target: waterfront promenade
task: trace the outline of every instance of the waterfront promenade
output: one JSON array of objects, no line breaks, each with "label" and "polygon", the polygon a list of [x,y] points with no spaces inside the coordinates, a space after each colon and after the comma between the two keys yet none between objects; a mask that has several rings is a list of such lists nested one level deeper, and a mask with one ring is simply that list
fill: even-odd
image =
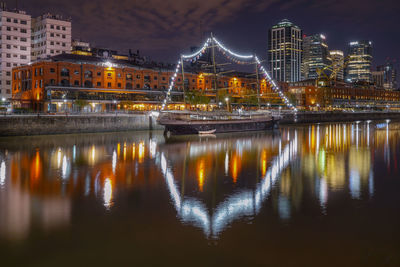
[{"label": "waterfront promenade", "polygon": [[[156,119],[149,113],[133,113],[129,114],[121,113],[106,113],[98,114],[89,113],[85,114],[67,114],[45,115],[40,114],[20,115],[6,115],[0,116],[0,136],[21,136],[36,135],[59,134],[85,133],[130,131],[141,130],[163,130],[163,127],[157,124]],[[281,112],[282,117],[280,124],[320,123],[329,122],[346,122],[372,120],[400,119],[400,112],[301,112],[297,113],[287,112]]]}]

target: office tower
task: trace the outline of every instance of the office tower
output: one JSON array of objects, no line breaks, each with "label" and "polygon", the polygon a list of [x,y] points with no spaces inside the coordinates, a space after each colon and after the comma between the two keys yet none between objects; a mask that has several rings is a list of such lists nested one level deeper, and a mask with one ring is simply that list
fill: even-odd
[{"label": "office tower", "polygon": [[367,82],[372,82],[371,74],[372,56],[372,41],[363,41],[349,42],[349,62],[346,69],[346,81],[351,82],[360,82],[358,81]]},{"label": "office tower", "polygon": [[372,81],[376,88],[380,89],[384,89],[384,71],[372,71],[371,73],[372,77]]},{"label": "office tower", "polygon": [[317,70],[322,69],[330,64],[330,57],[328,49],[328,46],[326,42],[326,37],[321,34],[317,34],[313,35],[304,37],[303,42],[303,48],[302,71],[302,78],[305,80],[310,79],[314,79],[318,78]]},{"label": "office tower", "polygon": [[332,67],[336,70],[337,70],[336,75],[336,80],[344,80],[344,55],[343,51],[339,50],[332,50],[328,53],[330,53],[330,58],[332,63]]},{"label": "office tower", "polygon": [[8,10],[3,2],[0,6],[0,17],[1,21],[0,36],[1,47],[0,49],[1,53],[0,86],[0,99],[11,99],[12,93],[12,68],[29,63],[31,59],[31,16],[26,14],[26,12],[21,10]]},{"label": "office tower", "polygon": [[295,82],[301,79],[302,46],[303,39],[302,34],[302,30],[297,26],[285,19],[272,27],[269,31],[268,58],[269,70],[273,79],[277,81],[286,82]]},{"label": "office tower", "polygon": [[397,89],[397,72],[392,62],[388,60],[387,60],[384,65],[381,65],[377,67],[377,71],[382,71],[383,73],[383,87],[386,89],[390,90]]},{"label": "office tower", "polygon": [[59,15],[46,14],[33,19],[32,20],[32,61],[35,61],[39,59],[64,53],[71,53],[71,19],[65,19]]}]

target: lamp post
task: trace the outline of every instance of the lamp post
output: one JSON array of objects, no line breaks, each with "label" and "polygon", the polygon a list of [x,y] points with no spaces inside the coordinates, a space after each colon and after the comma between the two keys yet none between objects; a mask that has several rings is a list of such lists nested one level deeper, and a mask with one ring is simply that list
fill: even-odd
[{"label": "lamp post", "polygon": [[227,96],[225,99],[227,107],[227,111],[230,112],[229,98]]}]

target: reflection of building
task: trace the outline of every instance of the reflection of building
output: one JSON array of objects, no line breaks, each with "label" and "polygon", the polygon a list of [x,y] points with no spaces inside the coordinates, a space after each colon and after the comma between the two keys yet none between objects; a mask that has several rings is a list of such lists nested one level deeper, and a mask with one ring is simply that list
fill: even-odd
[{"label": "reflection of building", "polygon": [[371,82],[372,53],[372,41],[365,41],[349,42],[349,61],[346,70],[346,81],[351,82]]},{"label": "reflection of building", "polygon": [[64,53],[71,53],[71,19],[64,19],[59,15],[46,14],[33,19],[32,20],[32,61],[45,58],[56,55]]},{"label": "reflection of building", "polygon": [[302,49],[302,30],[297,26],[285,19],[272,27],[269,31],[268,58],[269,68],[272,78],[277,81],[288,82],[295,82],[301,79]]},{"label": "reflection of building", "polygon": [[317,69],[322,69],[330,64],[330,60],[329,56],[328,47],[325,36],[321,34],[314,34],[316,35],[308,36],[304,37],[303,42],[303,48],[302,71],[302,79],[314,79],[318,78]]}]

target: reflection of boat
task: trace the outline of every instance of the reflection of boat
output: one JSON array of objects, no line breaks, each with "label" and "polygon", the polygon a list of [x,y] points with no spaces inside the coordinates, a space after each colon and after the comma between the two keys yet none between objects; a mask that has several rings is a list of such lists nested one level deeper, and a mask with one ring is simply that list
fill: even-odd
[{"label": "reflection of boat", "polygon": [[170,135],[198,134],[205,133],[221,133],[253,131],[262,131],[271,129],[279,122],[269,113],[263,113],[259,112],[246,114],[242,113],[217,112],[219,113],[211,112],[198,113],[188,112],[163,112],[158,119],[158,124],[165,126],[165,134]]},{"label": "reflection of boat", "polygon": [[199,136],[200,135],[211,135],[215,133],[216,131],[216,129],[211,129],[213,130],[204,131],[200,131],[202,130],[198,131]]}]

